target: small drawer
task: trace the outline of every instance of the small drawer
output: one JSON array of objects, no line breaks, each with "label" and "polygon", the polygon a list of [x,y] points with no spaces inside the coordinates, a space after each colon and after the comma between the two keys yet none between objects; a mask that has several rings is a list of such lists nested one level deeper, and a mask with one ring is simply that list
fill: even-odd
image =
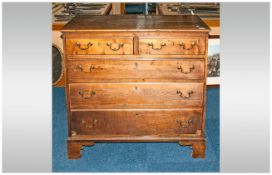
[{"label": "small drawer", "polygon": [[205,55],[206,47],[205,48],[206,41],[204,37],[192,37],[190,38],[140,38],[139,41],[139,54],[144,55],[148,54],[155,55],[160,55],[164,54],[169,55]]},{"label": "small drawer", "polygon": [[183,60],[139,60],[141,61],[133,60],[108,60],[76,61],[68,61],[67,63],[69,82],[101,82],[105,81],[110,82],[118,81],[143,82],[158,82],[187,80],[204,79],[204,60],[185,59]]},{"label": "small drawer", "polygon": [[133,53],[133,39],[132,37],[130,38],[77,38],[79,39],[70,38],[66,40],[66,53],[69,55],[132,55]]},{"label": "small drawer", "polygon": [[70,94],[70,101],[71,109],[131,109],[135,108],[139,109],[146,108],[174,108],[197,107],[202,107],[203,103],[203,83],[73,83],[69,84]]},{"label": "small drawer", "polygon": [[121,110],[109,111],[73,111],[71,121],[71,130],[74,135],[135,135],[139,136],[148,135],[169,135],[167,136],[176,135],[174,136],[187,134],[200,135],[201,133],[202,114],[202,110],[198,109],[186,110],[181,110],[177,109],[167,110],[160,109],[158,110],[129,110],[125,111]]}]

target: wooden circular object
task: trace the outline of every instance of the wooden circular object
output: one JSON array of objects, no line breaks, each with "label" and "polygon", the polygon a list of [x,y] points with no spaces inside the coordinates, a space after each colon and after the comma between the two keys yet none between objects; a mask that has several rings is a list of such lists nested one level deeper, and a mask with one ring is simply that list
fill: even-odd
[{"label": "wooden circular object", "polygon": [[63,54],[62,54],[60,49],[55,45],[53,43],[52,48],[52,81],[53,85],[57,85],[61,80],[63,77],[64,71]]}]

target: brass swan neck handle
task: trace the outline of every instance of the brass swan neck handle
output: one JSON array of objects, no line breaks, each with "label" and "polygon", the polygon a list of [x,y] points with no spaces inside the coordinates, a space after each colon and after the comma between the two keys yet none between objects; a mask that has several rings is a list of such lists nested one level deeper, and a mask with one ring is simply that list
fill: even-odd
[{"label": "brass swan neck handle", "polygon": [[151,41],[150,43],[149,41],[148,46],[151,46],[153,50],[161,50],[165,45],[166,47],[166,43],[162,43],[161,42],[160,47],[154,47],[154,45]]},{"label": "brass swan neck handle", "polygon": [[192,41],[190,47],[186,48],[185,43],[181,42],[179,45],[181,48],[182,46],[182,49],[186,50],[190,50],[194,48],[194,47],[197,43],[197,41]]},{"label": "brass swan neck handle", "polygon": [[108,45],[109,47],[112,51],[117,51],[122,47],[124,46],[124,43],[120,43],[116,44],[119,46],[115,48],[113,46],[112,48],[113,44],[108,42],[107,44],[106,42],[107,47]]},{"label": "brass swan neck handle", "polygon": [[82,47],[82,44],[78,42],[75,44],[76,46],[77,47],[81,50],[86,50],[90,48],[90,47],[94,44],[90,42],[86,44],[86,47]]}]

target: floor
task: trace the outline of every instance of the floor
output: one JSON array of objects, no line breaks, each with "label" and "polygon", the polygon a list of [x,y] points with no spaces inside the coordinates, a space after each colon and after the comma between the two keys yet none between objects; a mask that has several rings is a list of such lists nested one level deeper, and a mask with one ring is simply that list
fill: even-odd
[{"label": "floor", "polygon": [[195,159],[191,158],[191,149],[188,147],[184,147],[180,146],[176,143],[98,143],[94,146],[90,147],[84,147],[82,158],[77,160],[68,160],[66,157],[66,139],[67,133],[65,93],[65,89],[53,87],[53,92],[53,167],[53,172],[219,172],[219,92],[219,88],[207,88],[206,131],[207,140],[206,159]]}]

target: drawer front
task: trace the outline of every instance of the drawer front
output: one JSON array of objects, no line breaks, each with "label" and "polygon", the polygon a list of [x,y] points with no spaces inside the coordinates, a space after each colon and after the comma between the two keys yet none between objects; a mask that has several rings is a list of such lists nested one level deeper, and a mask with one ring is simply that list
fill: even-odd
[{"label": "drawer front", "polygon": [[84,82],[107,81],[138,81],[173,81],[195,79],[204,79],[204,60],[173,60],[169,61],[165,60],[148,61],[110,60],[97,60],[95,61],[68,61],[67,68],[68,66],[68,76],[70,82]]},{"label": "drawer front", "polygon": [[66,53],[69,55],[119,55],[129,55],[133,54],[133,38],[82,38],[84,39],[79,38],[77,39],[67,39],[66,42]]},{"label": "drawer front", "polygon": [[199,131],[201,131],[202,115],[202,111],[196,109],[194,110],[139,110],[117,111],[80,111],[72,112],[71,124],[71,128],[72,132],[78,135],[93,135],[91,134],[100,135],[171,135],[194,134],[199,134]]},{"label": "drawer front", "polygon": [[204,37],[192,37],[190,38],[140,38],[139,41],[139,53],[143,55],[146,54],[150,54],[159,55],[163,54],[172,55],[205,55],[206,47],[205,48],[206,41]]},{"label": "drawer front", "polygon": [[202,106],[203,92],[203,83],[78,83],[76,84],[69,84],[70,92],[70,104],[72,109],[106,109],[104,108],[113,109],[138,108],[175,108],[194,107],[198,107]]}]

